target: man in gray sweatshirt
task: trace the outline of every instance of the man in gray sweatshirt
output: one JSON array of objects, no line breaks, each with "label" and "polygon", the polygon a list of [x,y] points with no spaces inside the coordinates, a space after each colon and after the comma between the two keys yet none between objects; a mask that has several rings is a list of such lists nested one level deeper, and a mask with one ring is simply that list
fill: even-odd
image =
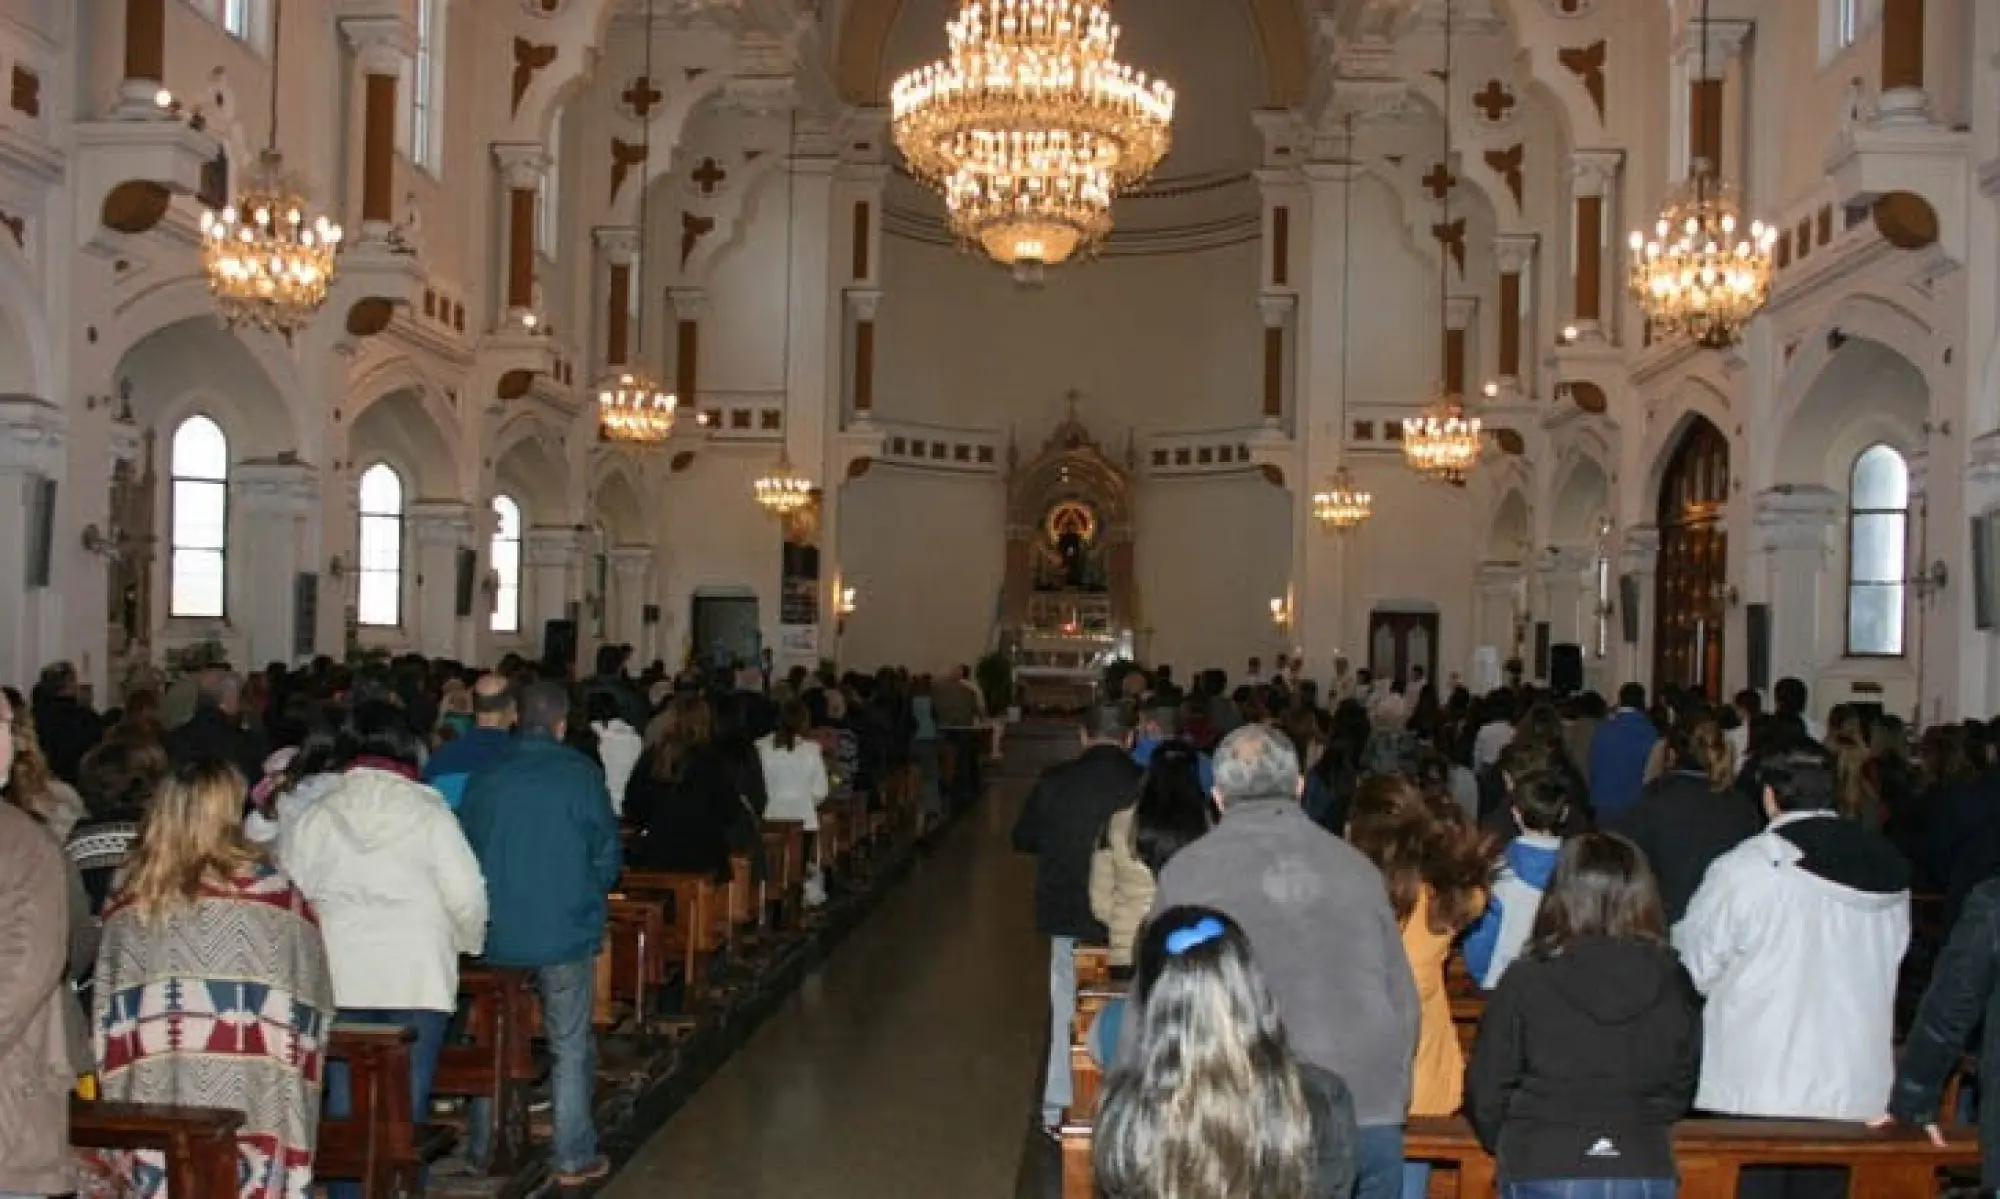
[{"label": "man in gray sweatshirt", "polygon": [[1293,1050],[1306,1062],[1339,1075],[1352,1094],[1361,1135],[1356,1199],[1395,1199],[1401,1188],[1403,1136],[1420,1015],[1413,976],[1380,872],[1360,852],[1316,826],[1298,804],[1303,782],[1298,756],[1283,734],[1262,725],[1247,725],[1224,738],[1215,751],[1213,795],[1224,812],[1217,827],[1176,854],[1160,875],[1153,913],[1181,905],[1203,905],[1222,911],[1243,926],[1281,1013]]}]

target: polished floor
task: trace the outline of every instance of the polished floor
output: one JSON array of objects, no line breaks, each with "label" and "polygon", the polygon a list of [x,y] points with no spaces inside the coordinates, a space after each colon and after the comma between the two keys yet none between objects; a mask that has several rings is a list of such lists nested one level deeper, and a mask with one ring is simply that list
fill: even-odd
[{"label": "polished floor", "polygon": [[1059,747],[1014,740],[1006,768],[986,800],[948,832],[931,855],[638,1154],[603,1193],[609,1199],[720,1199],[1013,1199],[1022,1169],[1046,1033],[1046,945],[1032,929],[1032,861],[1012,853],[1007,837],[1032,769]]}]

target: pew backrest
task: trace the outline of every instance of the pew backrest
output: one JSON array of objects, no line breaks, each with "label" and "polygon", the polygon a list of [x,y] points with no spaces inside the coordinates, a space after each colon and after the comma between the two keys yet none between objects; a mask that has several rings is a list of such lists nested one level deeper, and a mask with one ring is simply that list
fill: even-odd
[{"label": "pew backrest", "polygon": [[78,1148],[121,1151],[154,1150],[164,1154],[169,1193],[178,1196],[229,1196],[237,1192],[238,1162],[237,1135],[246,1117],[239,1111],[218,1109],[75,1100],[71,1107],[71,1143]]}]

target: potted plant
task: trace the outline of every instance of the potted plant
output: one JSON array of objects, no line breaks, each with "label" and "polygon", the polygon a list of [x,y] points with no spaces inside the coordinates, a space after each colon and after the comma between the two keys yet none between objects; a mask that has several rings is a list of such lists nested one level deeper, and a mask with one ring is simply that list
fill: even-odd
[{"label": "potted plant", "polygon": [[1018,707],[1016,703],[1013,664],[1006,654],[995,651],[982,656],[975,665],[975,680],[985,699],[988,713],[1005,713],[1009,721],[1018,719]]}]

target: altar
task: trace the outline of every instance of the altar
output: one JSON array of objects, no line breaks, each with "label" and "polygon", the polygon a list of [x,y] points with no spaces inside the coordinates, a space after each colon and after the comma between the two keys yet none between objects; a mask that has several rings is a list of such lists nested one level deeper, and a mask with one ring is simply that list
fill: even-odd
[{"label": "altar", "polygon": [[1051,434],[1036,457],[1024,463],[1011,447],[1008,462],[1008,522],[1003,615],[1025,708],[1042,711],[1078,711],[1095,703],[1104,671],[1115,659],[1133,657],[1137,604],[1134,582],[1130,450],[1122,463],[1104,452],[1077,417],[1073,393],[1069,417]]}]

